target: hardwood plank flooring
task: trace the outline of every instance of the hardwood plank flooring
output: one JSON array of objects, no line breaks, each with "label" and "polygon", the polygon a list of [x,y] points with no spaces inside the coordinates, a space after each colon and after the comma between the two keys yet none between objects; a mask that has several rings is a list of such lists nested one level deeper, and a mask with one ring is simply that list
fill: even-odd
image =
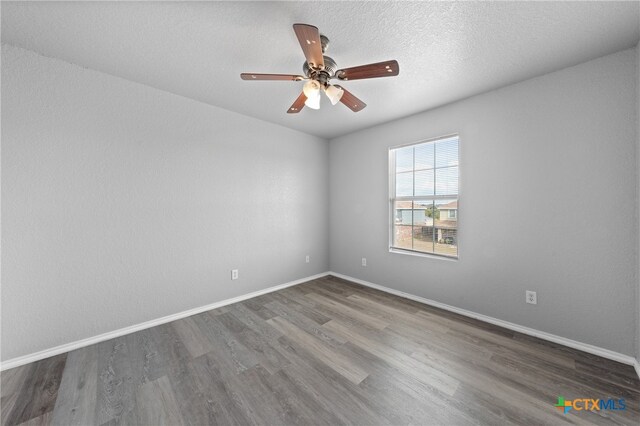
[{"label": "hardwood plank flooring", "polygon": [[[22,367],[25,370],[22,376],[24,379],[17,383],[15,381],[13,385],[20,385],[15,391],[16,395],[12,405],[11,410],[7,415],[7,424],[20,424],[43,416],[48,418],[47,414],[53,410],[66,361],[67,354],[58,356],[35,362]],[[6,390],[8,393],[12,390]]]},{"label": "hardwood plank flooring", "polygon": [[[2,372],[1,374],[1,425],[89,425],[324,424],[425,424],[450,425],[485,424],[555,424],[640,425],[640,381],[632,367],[518,333],[332,277],[327,277],[289,288]],[[626,410],[569,411],[566,415],[553,406],[561,395],[567,400],[577,398],[625,400]]]}]

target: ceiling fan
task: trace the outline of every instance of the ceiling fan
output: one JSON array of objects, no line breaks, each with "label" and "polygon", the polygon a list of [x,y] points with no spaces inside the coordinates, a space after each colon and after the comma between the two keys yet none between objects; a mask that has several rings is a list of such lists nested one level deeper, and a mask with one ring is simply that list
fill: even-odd
[{"label": "ceiling fan", "polygon": [[317,27],[305,24],[294,24],[293,27],[306,59],[303,65],[303,75],[249,73],[241,73],[242,80],[270,80],[293,81],[306,81],[302,92],[286,112],[291,114],[298,113],[306,106],[313,109],[319,109],[321,92],[325,93],[333,105],[341,102],[353,111],[358,112],[365,108],[366,104],[341,86],[330,84],[330,80],[335,79],[343,81],[395,76],[399,75],[399,65],[397,61],[393,60],[342,69],[338,69],[336,62],[331,58],[324,55],[328,47],[329,39],[325,36],[320,34]]}]

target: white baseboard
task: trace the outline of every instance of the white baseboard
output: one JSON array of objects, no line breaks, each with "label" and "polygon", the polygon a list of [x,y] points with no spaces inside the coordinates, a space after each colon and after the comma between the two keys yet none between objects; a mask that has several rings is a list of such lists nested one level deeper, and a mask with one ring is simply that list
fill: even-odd
[{"label": "white baseboard", "polygon": [[456,307],[439,302],[386,287],[363,280],[338,273],[333,272],[329,272],[330,275],[385,292],[465,316],[538,338],[560,344],[565,346],[626,364],[634,366],[640,378],[640,365],[634,357],[599,347],[523,326]]},{"label": "white baseboard", "polygon": [[255,297],[309,281],[326,276],[330,273],[328,272],[318,274],[250,293],[181,312],[116,330],[62,345],[5,361],[0,364],[0,371],[6,370],[33,362],[111,339],[173,321],[214,309],[246,300]]}]

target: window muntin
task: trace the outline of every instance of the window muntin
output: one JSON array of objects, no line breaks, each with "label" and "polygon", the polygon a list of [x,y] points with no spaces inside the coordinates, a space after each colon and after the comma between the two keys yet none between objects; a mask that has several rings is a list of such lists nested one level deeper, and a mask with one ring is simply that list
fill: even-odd
[{"label": "window muntin", "polygon": [[458,153],[459,139],[457,135],[407,146],[390,149],[390,204],[392,221],[391,226],[390,248],[457,258],[458,251],[459,158]]}]

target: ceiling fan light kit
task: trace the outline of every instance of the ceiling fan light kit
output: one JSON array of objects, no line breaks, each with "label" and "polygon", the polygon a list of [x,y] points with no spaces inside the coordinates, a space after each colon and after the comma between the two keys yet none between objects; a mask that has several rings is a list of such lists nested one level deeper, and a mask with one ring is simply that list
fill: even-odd
[{"label": "ceiling fan light kit", "polygon": [[303,65],[303,75],[278,74],[244,73],[240,74],[243,80],[256,81],[276,80],[283,81],[306,81],[303,87],[303,91],[287,111],[287,113],[299,113],[304,106],[314,109],[320,109],[321,90],[328,97],[332,105],[341,102],[353,111],[358,112],[365,108],[366,104],[341,86],[330,84],[330,80],[337,79],[342,81],[397,76],[399,72],[399,66],[397,61],[393,60],[343,69],[338,69],[337,64],[332,58],[324,55],[329,45],[329,39],[325,36],[320,34],[317,27],[305,24],[294,24],[293,27],[306,59]]}]

